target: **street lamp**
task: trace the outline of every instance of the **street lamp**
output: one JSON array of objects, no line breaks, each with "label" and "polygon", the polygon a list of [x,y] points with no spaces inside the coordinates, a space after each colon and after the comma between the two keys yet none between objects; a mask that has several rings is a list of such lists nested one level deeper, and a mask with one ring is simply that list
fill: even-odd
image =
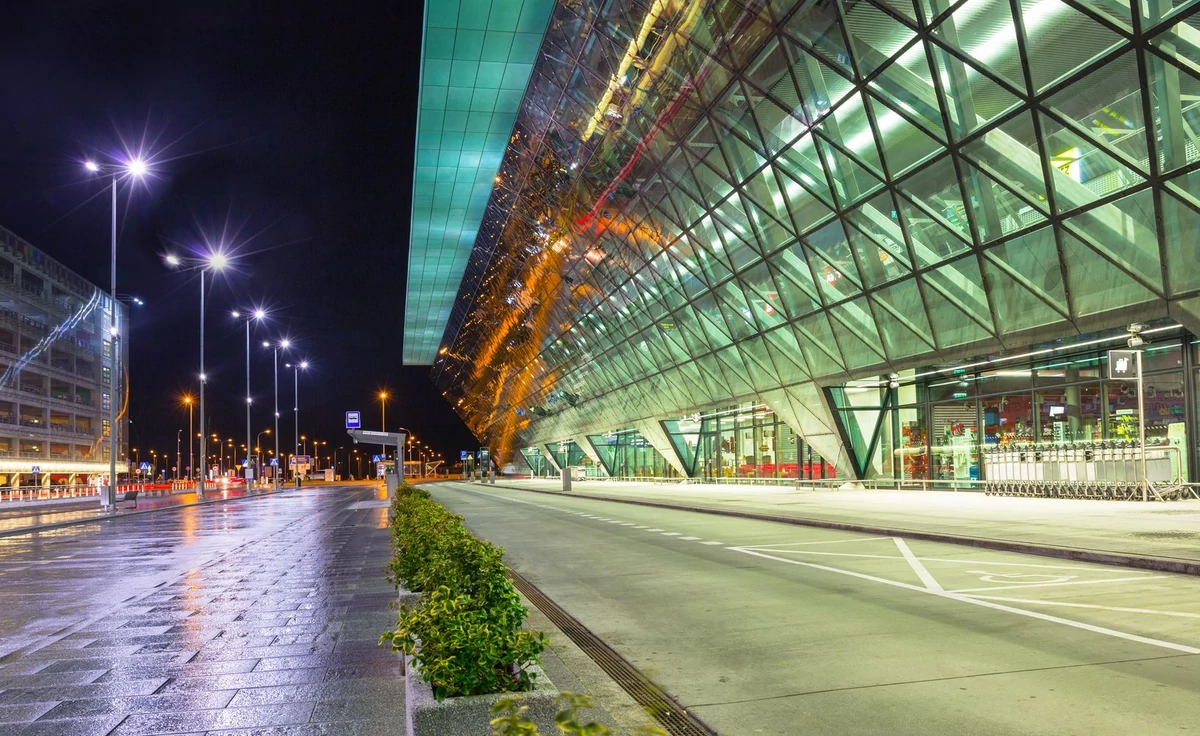
[{"label": "street lamp", "polygon": [[[285,367],[291,367],[294,371],[294,443],[293,456],[296,449],[300,447],[298,431],[298,376],[299,370],[308,368],[308,361],[302,361],[296,364],[286,364]],[[297,488],[301,488],[301,478],[299,472],[299,462],[294,465],[293,474]]]},{"label": "street lamp", "polygon": [[262,434],[272,434],[272,431],[269,427],[256,435],[254,450],[256,459],[256,466],[260,468],[262,467],[261,460],[261,447],[260,442]]},{"label": "street lamp", "polygon": [[118,438],[117,416],[118,376],[120,365],[119,327],[118,323],[119,307],[116,282],[117,274],[117,201],[118,181],[123,178],[139,179],[147,174],[147,164],[136,156],[130,160],[117,165],[101,164],[89,159],[83,164],[90,173],[109,175],[111,179],[111,280],[110,284],[111,314],[109,331],[111,338],[110,402],[109,411],[110,441],[110,476],[101,508],[116,511],[116,489],[118,482],[116,467]]},{"label": "street lamp", "polygon": [[184,395],[183,402],[187,405],[189,416],[189,474],[194,472],[195,467],[194,460],[194,434],[193,419],[193,398],[189,395]]},{"label": "street lamp", "polygon": [[378,397],[381,403],[381,430],[386,433],[386,401],[389,397],[388,391],[379,391]]},{"label": "street lamp", "polygon": [[[200,454],[207,467],[207,437],[205,430],[205,387],[206,383],[204,342],[205,334],[205,275],[209,270],[215,273],[224,269],[230,265],[229,257],[221,251],[213,251],[201,259],[188,259],[191,265],[200,271],[200,391],[199,395],[200,423]],[[207,470],[205,466],[197,482],[198,499],[203,499]],[[186,261],[173,254],[168,254],[165,258],[168,265],[178,266]]]},{"label": "street lamp", "polygon": [[272,348],[274,355],[274,426],[275,448],[273,454],[276,464],[272,473],[274,490],[278,492],[279,486],[278,480],[279,468],[279,436],[278,425],[279,421],[278,392],[278,353],[280,349],[288,349],[291,341],[283,339],[274,344],[267,341],[262,342],[263,347]]},{"label": "street lamp", "polygon": [[[231,315],[236,319],[245,318],[246,334],[246,415],[247,446],[250,442],[251,430],[251,410],[252,398],[250,380],[250,340],[251,322],[256,321],[261,321],[267,317],[263,309],[256,309],[246,315],[234,310]],[[246,491],[249,492],[249,485],[247,485]],[[247,452],[248,457],[250,452],[248,447]]]}]

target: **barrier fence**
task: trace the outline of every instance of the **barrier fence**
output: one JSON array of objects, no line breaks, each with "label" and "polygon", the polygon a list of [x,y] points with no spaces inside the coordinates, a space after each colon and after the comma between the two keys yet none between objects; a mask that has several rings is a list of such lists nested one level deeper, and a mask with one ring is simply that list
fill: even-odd
[{"label": "barrier fence", "polygon": [[[0,487],[0,502],[60,500],[65,499],[94,497],[99,498],[103,489],[101,486],[81,485],[60,485],[42,486]],[[118,494],[136,490],[147,496],[166,495],[176,492],[195,489],[195,482],[181,481],[164,483],[123,483],[118,486]]]}]

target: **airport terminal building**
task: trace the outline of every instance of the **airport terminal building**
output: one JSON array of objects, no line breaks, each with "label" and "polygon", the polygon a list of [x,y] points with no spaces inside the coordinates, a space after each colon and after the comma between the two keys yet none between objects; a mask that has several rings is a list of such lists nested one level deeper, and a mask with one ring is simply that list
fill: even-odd
[{"label": "airport terminal building", "polygon": [[[718,481],[878,479],[936,486],[981,484],[1001,472],[990,460],[1003,450],[1127,447],[1136,440],[1164,450],[1173,480],[1198,480],[1197,374],[1200,357],[1200,2],[1105,0],[443,0],[426,6],[405,329],[405,363],[431,365],[434,381],[496,460],[551,474],[567,464],[615,478],[690,477]],[[1132,324],[1141,345],[1142,384],[1110,373],[1108,350],[1127,347]]]}]

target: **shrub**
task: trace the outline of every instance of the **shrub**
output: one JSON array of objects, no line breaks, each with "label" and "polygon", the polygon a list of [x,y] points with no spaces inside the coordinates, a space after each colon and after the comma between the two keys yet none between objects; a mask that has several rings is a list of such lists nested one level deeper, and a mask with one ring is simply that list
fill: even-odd
[{"label": "shrub", "polygon": [[[570,736],[610,736],[616,733],[602,724],[592,722],[585,724],[580,723],[578,712],[580,708],[589,708],[594,707],[589,695],[564,692],[559,695],[559,702],[565,707],[556,714],[555,725],[560,733]],[[524,718],[527,708],[519,704],[519,696],[499,700],[492,708],[492,712],[496,717],[490,721],[494,736],[539,736],[540,732],[536,724]],[[668,736],[667,731],[653,727],[641,727],[635,733],[639,736]]]},{"label": "shrub", "polygon": [[527,667],[536,662],[545,645],[544,635],[521,629],[527,612],[506,574],[502,548],[474,537],[463,524],[463,518],[444,509],[425,492],[404,485],[393,502],[392,539],[394,553],[387,572],[392,583],[422,593],[422,603],[415,608],[402,607],[396,629],[385,633],[380,640],[413,657],[424,680],[430,683],[438,700],[451,696],[530,690],[534,676]]},{"label": "shrub", "polygon": [[524,610],[517,599],[513,605],[521,611],[519,618],[510,610],[480,608],[470,596],[453,594],[449,588],[444,586],[426,595],[421,607],[403,611],[397,629],[383,637],[391,640],[393,648],[412,656],[419,667],[422,678],[431,685],[437,700],[457,696],[532,690],[534,675],[527,669],[529,664],[536,662],[545,645],[544,634],[520,629],[518,619],[523,620]]}]

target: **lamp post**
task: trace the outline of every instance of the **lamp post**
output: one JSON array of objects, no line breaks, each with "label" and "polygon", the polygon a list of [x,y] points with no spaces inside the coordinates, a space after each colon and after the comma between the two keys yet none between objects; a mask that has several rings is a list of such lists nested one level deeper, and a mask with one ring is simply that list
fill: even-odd
[{"label": "lamp post", "polygon": [[274,430],[275,444],[274,457],[276,465],[272,473],[274,490],[278,492],[279,486],[278,478],[280,470],[279,433],[278,428],[279,420],[278,391],[278,353],[281,348],[286,350],[291,344],[287,339],[282,339],[278,343],[262,342],[263,346],[273,348],[274,360]]},{"label": "lamp post", "polygon": [[[262,468],[261,457],[261,436],[264,434],[272,435],[272,430],[268,428],[257,434],[255,439],[254,448],[256,462],[256,466],[261,469]],[[261,480],[261,471],[259,477]]]},{"label": "lamp post", "polygon": [[[252,399],[250,377],[250,342],[251,322],[256,321],[261,321],[267,317],[263,309],[256,309],[246,315],[237,311],[232,312],[232,316],[236,319],[245,319],[246,335],[246,406],[247,458],[249,458],[250,449],[251,425],[251,409]],[[261,472],[256,468],[255,472]]]},{"label": "lamp post", "polygon": [[386,433],[386,401],[389,397],[388,391],[379,391],[378,397],[381,403],[381,430]]},{"label": "lamp post", "polygon": [[[213,251],[202,259],[188,259],[194,267],[200,270],[200,390],[199,395],[200,423],[200,456],[207,467],[207,439],[205,425],[205,388],[206,384],[204,343],[205,339],[205,274],[209,271],[221,271],[229,265],[229,257],[221,251]],[[198,499],[203,499],[207,470],[205,466],[197,482]],[[166,263],[171,266],[180,266],[185,261],[174,254],[166,255]]]},{"label": "lamp post", "polygon": [[184,403],[188,406],[189,418],[189,474],[193,474],[195,470],[194,457],[194,442],[195,436],[193,424],[193,398],[189,395],[184,397]]},{"label": "lamp post", "polygon": [[177,432],[177,446],[175,475],[175,480],[179,480],[179,471],[182,464],[181,457],[181,435],[182,431],[180,428]]},{"label": "lamp post", "polygon": [[[298,378],[299,370],[303,369],[307,369],[308,365],[307,361],[302,361],[296,364],[286,364],[285,367],[291,367],[294,371],[294,443],[293,454],[295,454],[295,450],[300,448],[298,429]],[[296,488],[301,488],[301,478],[299,472],[299,463],[296,462],[293,469],[293,474]]]},{"label": "lamp post", "polygon": [[120,348],[118,344],[119,328],[118,324],[119,306],[116,283],[117,273],[117,196],[119,179],[126,176],[140,180],[147,172],[147,164],[138,157],[119,165],[102,165],[92,160],[84,161],[85,169],[95,174],[106,174],[110,176],[111,198],[111,257],[110,261],[111,279],[111,318],[109,330],[111,339],[110,401],[109,412],[110,442],[110,473],[105,495],[101,504],[104,509],[116,511],[116,489],[118,482],[116,467],[118,439],[117,414],[118,376],[120,365]]}]

